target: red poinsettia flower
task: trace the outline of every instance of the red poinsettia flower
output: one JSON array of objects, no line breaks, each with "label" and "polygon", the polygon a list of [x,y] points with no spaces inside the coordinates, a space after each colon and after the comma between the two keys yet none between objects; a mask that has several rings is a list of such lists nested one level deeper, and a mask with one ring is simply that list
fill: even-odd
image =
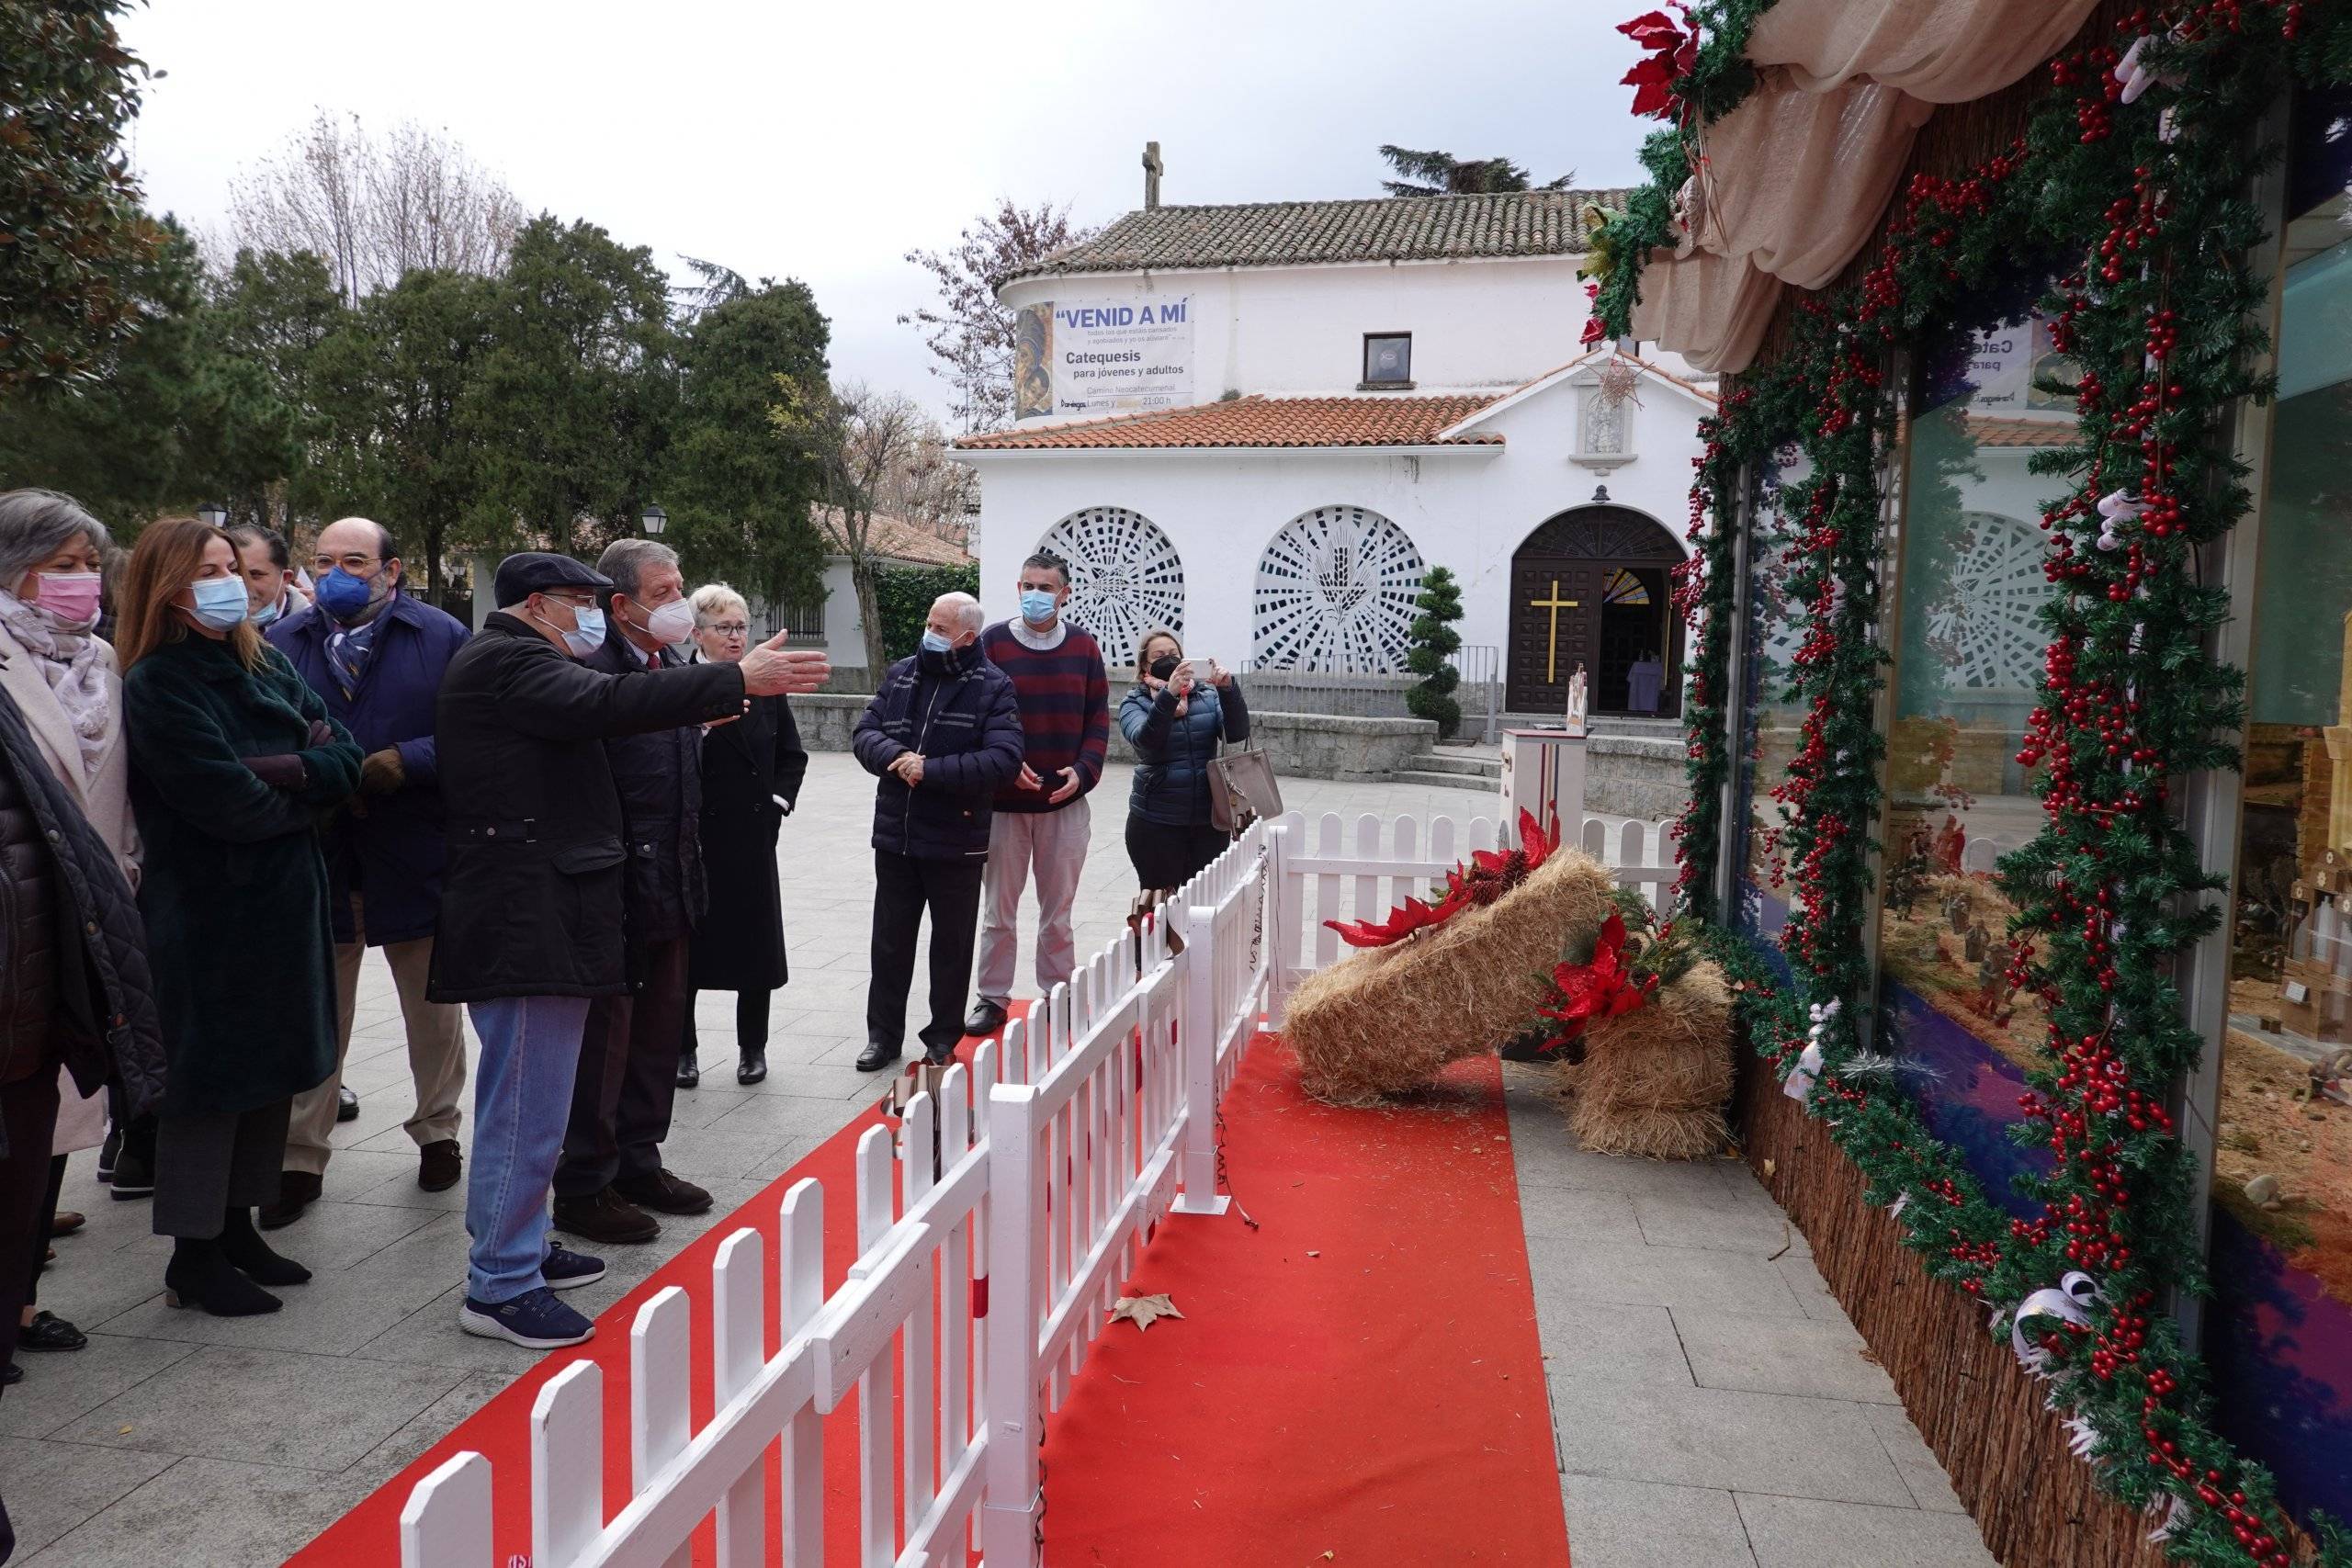
[{"label": "red poinsettia flower", "polygon": [[1657,989],[1656,976],[1635,980],[1623,956],[1628,935],[1621,916],[1611,912],[1601,931],[1590,963],[1583,964],[1563,963],[1556,967],[1553,978],[1557,996],[1554,1003],[1540,1010],[1541,1015],[1570,1023],[1618,1017],[1640,1008]]},{"label": "red poinsettia flower", "polygon": [[1686,30],[1664,11],[1652,11],[1619,26],[1619,29],[1649,53],[1622,78],[1623,84],[1636,87],[1633,112],[1638,117],[1672,118],[1677,101],[1673,85],[1695,68],[1698,56],[1697,28]]}]

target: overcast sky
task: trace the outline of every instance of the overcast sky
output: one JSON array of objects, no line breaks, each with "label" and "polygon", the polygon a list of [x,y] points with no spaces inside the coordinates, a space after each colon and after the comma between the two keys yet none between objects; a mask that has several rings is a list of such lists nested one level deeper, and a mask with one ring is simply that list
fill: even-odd
[{"label": "overcast sky", "polygon": [[1079,220],[1099,223],[1140,205],[1142,143],[1162,142],[1168,203],[1212,203],[1378,194],[1380,142],[1517,159],[1543,181],[1574,168],[1582,186],[1630,184],[1643,125],[1629,117],[1630,89],[1616,85],[1635,51],[1612,28],[1629,7],[1565,0],[1437,5],[1428,0],[1208,0],[1148,6],[1116,0],[1000,6],[861,0],[824,6],[733,0],[153,0],[123,24],[131,45],[168,79],[153,84],[136,133],[135,153],[152,204],[205,230],[225,219],[230,177],[329,108],[381,128],[408,118],[446,132],[506,181],[527,209],[594,220],[676,272],[681,253],[720,261],[748,276],[803,278],[832,321],[834,369],[945,404],[916,333],[894,320],[929,297],[925,276],[901,258],[910,248],[942,248],[999,196],[1070,202]]}]

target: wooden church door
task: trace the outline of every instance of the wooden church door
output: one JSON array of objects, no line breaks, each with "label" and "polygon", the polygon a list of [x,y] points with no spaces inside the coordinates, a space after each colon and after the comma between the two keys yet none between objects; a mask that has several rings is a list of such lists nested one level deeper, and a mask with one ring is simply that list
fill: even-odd
[{"label": "wooden church door", "polygon": [[[1668,571],[1684,558],[1668,531],[1646,516],[1623,508],[1598,504],[1558,514],[1533,532],[1513,556],[1507,651],[1506,704],[1513,713],[1557,715],[1565,708],[1569,680],[1580,664],[1586,671],[1589,712],[1679,714],[1682,628],[1668,602]],[[1637,672],[1645,659],[1658,663]]]}]

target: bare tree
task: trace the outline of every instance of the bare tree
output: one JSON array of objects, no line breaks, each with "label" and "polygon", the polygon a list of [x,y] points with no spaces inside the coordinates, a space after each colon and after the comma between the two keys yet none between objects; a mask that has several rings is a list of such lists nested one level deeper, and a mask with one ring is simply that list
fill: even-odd
[{"label": "bare tree", "polygon": [[951,460],[948,437],[936,422],[924,413],[902,448],[897,462],[882,475],[877,512],[902,519],[939,537],[964,545],[969,538],[968,511],[977,499],[977,479],[969,467]]},{"label": "bare tree", "polygon": [[1014,313],[998,300],[997,290],[1010,276],[1091,236],[1095,231],[1069,226],[1068,206],[1045,203],[1027,210],[1005,197],[994,212],[984,214],[963,231],[955,247],[944,252],[909,251],[905,259],[933,275],[940,302],[898,318],[900,324],[916,326],[937,360],[930,368],[955,389],[956,421],[965,434],[1005,423],[1013,408]]},{"label": "bare tree", "polygon": [[770,423],[785,436],[802,446],[820,464],[826,501],[835,512],[834,539],[847,559],[864,632],[867,667],[877,678],[887,667],[878,600],[883,555],[875,525],[877,517],[894,515],[888,503],[903,491],[903,476],[916,467],[925,442],[937,443],[937,424],[910,399],[902,394],[878,390],[857,381],[807,383],[786,375],[777,376],[778,401],[769,411]]},{"label": "bare tree", "polygon": [[502,270],[523,220],[522,209],[503,182],[474,162],[455,141],[413,122],[401,122],[379,140],[371,137],[356,115],[340,118],[322,109],[309,128],[232,181],[231,254],[238,248],[284,252],[309,251],[326,259],[338,291],[352,304],[419,267],[492,276]]}]

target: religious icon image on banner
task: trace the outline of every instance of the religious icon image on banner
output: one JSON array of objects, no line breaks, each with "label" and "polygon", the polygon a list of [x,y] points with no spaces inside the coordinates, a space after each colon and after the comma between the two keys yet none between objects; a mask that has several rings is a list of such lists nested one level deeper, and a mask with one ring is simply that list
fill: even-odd
[{"label": "religious icon image on banner", "polygon": [[1053,413],[1052,351],[1053,309],[1049,302],[1023,307],[1016,316],[1014,349],[1014,418],[1020,419]]}]

